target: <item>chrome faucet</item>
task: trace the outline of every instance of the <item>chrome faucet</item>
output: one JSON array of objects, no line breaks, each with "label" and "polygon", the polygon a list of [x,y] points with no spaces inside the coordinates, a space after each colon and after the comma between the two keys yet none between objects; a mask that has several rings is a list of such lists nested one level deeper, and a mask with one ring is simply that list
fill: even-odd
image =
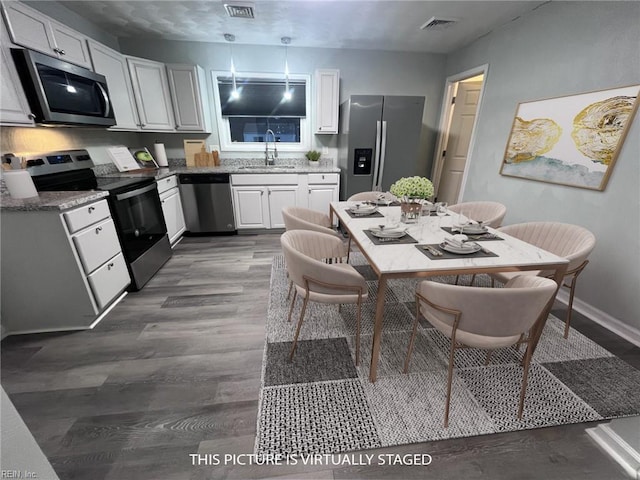
[{"label": "chrome faucet", "polygon": [[[278,154],[277,150],[275,133],[271,129],[267,129],[265,135],[265,165],[274,165],[276,161],[274,160],[278,158]],[[269,149],[269,145],[268,136],[270,132],[273,138],[273,152],[270,156]]]}]

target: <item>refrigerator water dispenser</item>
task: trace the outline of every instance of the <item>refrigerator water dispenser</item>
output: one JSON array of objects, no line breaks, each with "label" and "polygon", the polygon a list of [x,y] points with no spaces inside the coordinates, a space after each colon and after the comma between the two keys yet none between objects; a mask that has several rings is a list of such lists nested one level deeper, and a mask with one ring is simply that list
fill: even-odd
[{"label": "refrigerator water dispenser", "polygon": [[358,148],[354,150],[354,162],[353,175],[371,175],[372,161],[373,149],[368,148],[364,149]]}]

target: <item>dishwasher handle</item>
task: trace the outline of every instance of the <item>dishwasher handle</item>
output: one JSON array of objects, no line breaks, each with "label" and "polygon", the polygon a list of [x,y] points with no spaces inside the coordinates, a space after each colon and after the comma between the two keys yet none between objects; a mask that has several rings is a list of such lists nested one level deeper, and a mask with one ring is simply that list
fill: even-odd
[{"label": "dishwasher handle", "polygon": [[230,173],[205,173],[197,174],[179,174],[179,184],[230,184]]}]

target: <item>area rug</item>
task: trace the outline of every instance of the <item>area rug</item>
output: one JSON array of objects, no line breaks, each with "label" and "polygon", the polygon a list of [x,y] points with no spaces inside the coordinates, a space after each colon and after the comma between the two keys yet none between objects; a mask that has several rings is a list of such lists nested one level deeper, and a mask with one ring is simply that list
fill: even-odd
[{"label": "area rug", "polygon": [[[640,372],[572,328],[568,339],[563,338],[564,324],[553,316],[549,317],[531,366],[524,413],[520,421],[516,417],[522,375],[521,353],[512,348],[495,351],[488,366],[484,365],[485,353],[477,350],[459,350],[456,355],[449,428],[443,425],[449,345],[449,340],[422,319],[408,374],[402,372],[415,310],[414,299],[416,280],[392,280],[388,282],[381,353],[377,381],[372,384],[368,378],[377,285],[375,274],[362,255],[354,253],[350,261],[368,281],[369,299],[363,307],[360,366],[355,366],[355,306],[342,306],[309,304],[294,360],[290,362],[288,357],[301,304],[299,299],[291,323],[287,322],[288,306],[288,283],[283,257],[277,255],[273,261],[255,449],[257,455],[334,454],[351,451],[428,441],[602,420],[640,414]],[[488,276],[479,276],[480,285],[489,286]]]}]

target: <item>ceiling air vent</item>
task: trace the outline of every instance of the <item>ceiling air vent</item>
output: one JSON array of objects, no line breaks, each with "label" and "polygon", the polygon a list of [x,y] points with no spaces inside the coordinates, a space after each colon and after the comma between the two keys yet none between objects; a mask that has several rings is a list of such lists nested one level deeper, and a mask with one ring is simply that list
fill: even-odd
[{"label": "ceiling air vent", "polygon": [[454,18],[435,17],[431,17],[428,21],[421,26],[420,29],[425,30],[439,30],[447,28],[458,21],[458,19]]},{"label": "ceiling air vent", "polygon": [[251,3],[225,3],[224,7],[227,13],[230,17],[241,18],[247,18],[251,19],[255,18],[254,13],[254,5]]}]

